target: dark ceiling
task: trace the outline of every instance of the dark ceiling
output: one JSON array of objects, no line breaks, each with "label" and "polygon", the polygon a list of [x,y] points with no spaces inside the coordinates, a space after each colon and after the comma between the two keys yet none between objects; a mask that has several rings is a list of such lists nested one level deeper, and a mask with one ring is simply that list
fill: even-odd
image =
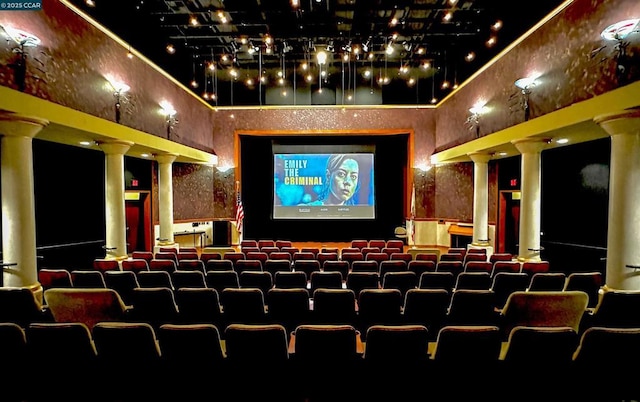
[{"label": "dark ceiling", "polygon": [[[456,83],[461,83],[561,4],[563,0],[538,0],[524,2],[509,0],[258,0],[70,0],[77,6],[211,104],[220,106],[272,104],[266,94],[275,88],[287,99],[278,104],[297,104],[295,96],[286,97],[284,89],[297,93],[308,87],[313,92],[322,89],[336,90],[333,104],[365,104],[372,102],[378,104],[427,104],[436,102],[448,94]],[[320,66],[315,55],[320,50],[328,51],[327,63]],[[362,96],[354,101],[351,94],[378,94],[372,97]],[[173,55],[166,51],[169,44],[175,48]]]}]

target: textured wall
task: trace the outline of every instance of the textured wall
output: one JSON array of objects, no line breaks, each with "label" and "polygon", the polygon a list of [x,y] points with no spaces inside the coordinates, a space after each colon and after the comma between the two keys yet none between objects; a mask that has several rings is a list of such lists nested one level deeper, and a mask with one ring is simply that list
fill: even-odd
[{"label": "textured wall", "polygon": [[[57,0],[44,0],[43,11],[32,12],[18,11],[0,11],[0,25],[23,30],[37,36],[43,42],[36,48],[27,48],[27,78],[24,92],[105,119],[115,121],[115,102],[112,89],[107,84],[106,76],[112,76],[131,87],[123,106],[121,124],[158,136],[165,137],[166,133],[164,117],[159,113],[161,100],[169,100],[178,113],[179,122],[175,130],[179,141],[196,148],[208,151],[212,150],[211,111],[207,106],[138,58],[129,59],[125,48],[104,34]],[[17,89],[14,70],[11,66],[17,56],[12,50],[16,43],[2,40],[0,44],[0,85]]]},{"label": "textured wall", "polygon": [[[540,74],[539,83],[530,94],[531,119],[596,96],[630,82],[640,79],[640,33],[629,35],[628,42],[625,76],[617,76],[614,43],[604,41],[599,35],[607,26],[620,21],[640,17],[640,3],[636,0],[575,0],[575,1],[472,81],[460,89],[456,95],[437,109],[436,147],[438,151],[455,146],[475,138],[475,133],[465,122],[469,114],[468,109],[480,100],[484,100],[490,111],[480,118],[480,136],[486,135],[524,122],[524,113],[518,102],[518,88],[513,84],[517,79],[530,76],[534,73]],[[606,46],[598,52],[591,51]]]}]

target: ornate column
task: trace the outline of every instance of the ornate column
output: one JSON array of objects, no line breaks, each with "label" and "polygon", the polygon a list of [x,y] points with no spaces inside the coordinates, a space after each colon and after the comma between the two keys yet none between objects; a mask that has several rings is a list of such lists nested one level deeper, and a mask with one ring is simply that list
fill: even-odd
[{"label": "ornate column", "polygon": [[175,154],[166,153],[155,155],[155,158],[158,163],[158,176],[159,198],[159,234],[158,245],[167,247],[174,244],[173,217],[173,201],[172,178],[172,164],[178,156]]},{"label": "ornate column", "polygon": [[468,155],[474,163],[474,188],[473,211],[473,228],[472,247],[485,247],[490,246],[490,241],[488,235],[488,162],[491,158],[491,154],[481,153],[473,153]]},{"label": "ornate column", "polygon": [[526,261],[539,261],[541,249],[540,240],[541,218],[541,196],[540,192],[541,184],[541,153],[548,143],[550,139],[526,139],[513,142],[516,147],[521,154],[522,161],[521,162],[521,201],[520,216],[518,260],[523,262]]},{"label": "ornate column", "polygon": [[106,254],[105,258],[122,259],[126,259],[128,255],[126,240],[125,184],[124,173],[124,155],[134,143],[126,141],[111,141],[98,144],[105,154],[105,181],[106,231]]},{"label": "ornate column", "polygon": [[3,287],[29,287],[34,293],[38,300],[42,301],[42,288],[37,279],[37,264],[34,189],[32,139],[47,125],[49,121],[0,111],[1,159],[2,244],[3,276]]},{"label": "ornate column", "polygon": [[640,198],[640,107],[615,113],[599,116],[594,119],[611,137],[611,148],[609,190],[609,202],[607,244],[606,279],[606,287],[625,290],[640,290],[640,210],[638,206]]}]

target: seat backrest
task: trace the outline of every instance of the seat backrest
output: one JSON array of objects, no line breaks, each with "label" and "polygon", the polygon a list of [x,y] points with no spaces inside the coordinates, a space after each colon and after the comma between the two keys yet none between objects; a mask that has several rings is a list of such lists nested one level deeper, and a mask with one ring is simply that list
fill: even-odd
[{"label": "seat backrest", "polygon": [[194,288],[184,287],[175,290],[174,295],[179,314],[179,322],[183,324],[199,324],[204,323],[219,326],[222,324],[222,313],[219,298],[219,294],[216,289],[210,288]]},{"label": "seat backrest", "polygon": [[276,240],[274,245],[280,249],[281,249],[284,247],[292,247],[292,242],[288,240]]},{"label": "seat backrest", "polygon": [[120,270],[120,266],[118,261],[114,259],[109,259],[95,258],[92,265],[95,270],[103,272],[105,271],[112,270]]},{"label": "seat backrest", "polygon": [[177,252],[163,251],[159,251],[154,254],[154,259],[163,260],[171,260],[178,264]]},{"label": "seat backrest", "polygon": [[[45,362],[55,362],[65,361],[66,364],[72,365],[80,365],[84,368],[79,371],[95,369],[96,351],[91,332],[88,326],[80,322],[69,322],[67,323],[32,323],[25,330],[29,354],[35,359],[41,359]],[[48,372],[47,375],[51,375],[56,373]]]},{"label": "seat backrest", "polygon": [[376,247],[380,249],[386,247],[386,240],[382,239],[373,239],[368,241],[368,247]]},{"label": "seat backrest", "polygon": [[149,263],[149,269],[152,271],[165,271],[171,273],[177,270],[177,261],[170,259],[161,259],[153,258]]},{"label": "seat backrest", "polygon": [[377,261],[369,260],[355,260],[350,263],[351,264],[350,272],[369,272],[378,273],[378,265]]},{"label": "seat backrest", "polygon": [[403,271],[399,272],[390,272],[386,273],[382,279],[382,289],[398,289],[401,293],[403,301],[405,296],[408,290],[417,288],[418,283],[418,279],[417,275],[413,272],[409,271]]},{"label": "seat backrest", "polygon": [[496,261],[493,265],[493,267],[491,275],[494,276],[500,272],[521,272],[521,263],[517,261]]},{"label": "seat backrest", "polygon": [[60,323],[69,322],[79,322],[85,324],[91,331],[96,323],[110,321],[124,321],[127,317],[127,307],[122,299],[115,290],[106,288],[98,289],[86,289],[74,288],[70,289],[58,288],[54,288],[45,291],[45,297],[49,309],[55,321]]},{"label": "seat backrest", "polygon": [[204,262],[197,258],[195,259],[185,259],[179,260],[178,264],[177,269],[183,271],[197,271],[203,273],[205,272],[205,266]]},{"label": "seat backrest", "polygon": [[576,290],[584,291],[589,297],[588,308],[594,308],[597,304],[599,300],[599,292],[603,284],[603,278],[602,273],[595,271],[589,272],[574,272],[568,275],[563,290],[569,291]]},{"label": "seat backrest", "polygon": [[139,287],[147,288],[154,287],[164,287],[174,289],[174,288],[170,273],[166,271],[143,271],[136,274],[136,276],[138,281]]},{"label": "seat backrest", "polygon": [[489,258],[489,262],[493,263],[497,261],[510,261],[513,259],[513,255],[510,253],[492,253]]},{"label": "seat backrest", "polygon": [[356,298],[363,289],[379,289],[379,276],[377,272],[366,272],[352,271],[348,273],[345,283],[346,288],[352,290]]},{"label": "seat backrest", "polygon": [[137,275],[132,271],[105,271],[103,275],[106,287],[115,290],[122,298],[125,304],[130,305],[131,303],[131,296],[133,289],[139,287],[139,283],[137,279]]},{"label": "seat backrest", "polygon": [[[29,359],[26,338],[25,327],[13,322],[0,322],[0,343],[3,347],[2,358],[2,364],[6,371],[9,367],[13,373],[24,373],[33,368],[33,360]],[[27,382],[23,379],[19,378],[2,379],[2,385],[11,388]],[[3,390],[3,398],[16,401],[25,400],[24,395],[11,395],[10,390]],[[22,392],[23,390],[17,390],[14,392]]]},{"label": "seat backrest", "polygon": [[266,295],[266,302],[268,305],[268,314],[269,322],[279,324],[285,327],[287,331],[287,336],[299,325],[306,323],[310,323],[311,314],[310,307],[310,298],[308,290],[303,288],[292,288],[288,289],[276,288],[271,288]]},{"label": "seat backrest", "polygon": [[410,272],[415,272],[419,279],[423,272],[435,272],[436,268],[436,262],[432,261],[424,260],[413,260],[409,262],[407,267]]},{"label": "seat backrest", "polygon": [[360,330],[363,341],[365,340],[366,332],[371,325],[397,325],[401,323],[401,314],[404,301],[402,294],[399,289],[364,289],[359,293],[358,300],[358,324],[357,328]]},{"label": "seat backrest", "polygon": [[422,289],[444,289],[451,293],[455,284],[455,275],[451,272],[427,272],[422,273],[420,277],[418,287]]},{"label": "seat backrest", "polygon": [[438,260],[438,254],[434,253],[428,253],[418,252],[415,256],[415,260],[422,261],[422,260],[431,261],[437,264]]},{"label": "seat backrest", "polygon": [[512,329],[518,326],[535,327],[570,327],[577,333],[580,328],[580,322],[587,309],[588,295],[581,291],[544,291],[536,292],[516,291],[510,295],[501,313],[500,324],[505,340],[509,335]]},{"label": "seat backrest", "polygon": [[239,288],[239,277],[238,273],[232,270],[225,271],[208,271],[206,274],[205,280],[208,288],[214,289],[220,294],[226,288]]},{"label": "seat backrest", "polygon": [[570,363],[574,353],[579,343],[579,337],[576,331],[572,327],[562,326],[543,327],[537,326],[533,327],[527,326],[516,326],[511,329],[506,346],[502,349],[501,356],[501,360],[529,364],[542,363],[555,364]]},{"label": "seat backrest", "polygon": [[491,262],[485,261],[470,261],[465,264],[464,268],[464,272],[485,272],[491,274],[493,269],[493,265]]},{"label": "seat backrest", "polygon": [[379,266],[378,270],[381,280],[383,280],[386,273],[391,272],[408,272],[408,262],[401,260],[384,260],[379,262]]},{"label": "seat backrest", "polygon": [[459,273],[464,272],[464,264],[460,261],[450,261],[452,260],[447,261],[441,259],[438,263],[436,267],[436,272],[448,272],[452,273],[456,278]]},{"label": "seat backrest", "polygon": [[322,324],[332,324],[336,325],[343,324],[354,325],[356,318],[356,300],[354,292],[350,289],[331,289],[321,288],[314,291],[312,295],[313,303],[313,318],[315,323]]},{"label": "seat backrest", "polygon": [[42,286],[44,290],[55,287],[59,287],[68,288],[73,287],[71,276],[69,271],[65,269],[53,269],[43,268],[38,271],[38,280]]},{"label": "seat backrest", "polygon": [[528,291],[561,291],[564,287],[566,279],[566,274],[559,272],[537,272],[530,276],[530,280],[529,284],[527,288]]},{"label": "seat backrest", "polygon": [[199,270],[175,270],[171,275],[172,282],[174,286],[174,289],[187,288],[206,288],[205,274]]},{"label": "seat backrest", "polygon": [[366,362],[381,363],[404,364],[411,364],[429,361],[428,348],[429,339],[427,327],[419,325],[396,325],[392,326],[378,325],[369,327],[366,337],[367,340],[363,358]]},{"label": "seat backrest", "polygon": [[205,269],[206,272],[213,271],[230,271],[234,270],[234,265],[233,261],[226,259],[211,259],[206,262]]},{"label": "seat backrest", "polygon": [[447,325],[453,325],[457,326],[464,325],[496,325],[498,316],[494,309],[495,301],[494,303],[495,295],[491,290],[460,289],[453,292],[447,316],[445,320]]},{"label": "seat backrest", "polygon": [[221,260],[222,258],[222,254],[218,252],[202,252],[199,257],[202,262],[206,265],[209,260]]},{"label": "seat backrest", "polygon": [[288,252],[284,251],[275,251],[268,254],[270,260],[288,260],[290,264],[292,260],[292,254]]},{"label": "seat backrest", "polygon": [[631,361],[638,361],[640,358],[640,327],[630,328],[602,327],[592,327],[585,330],[580,339],[579,345],[572,356],[573,360],[581,364],[585,364],[590,371],[597,367],[601,367],[604,365],[608,367],[623,367]]},{"label": "seat backrest", "polygon": [[276,247],[276,243],[275,240],[265,239],[259,239],[257,242],[257,246],[262,249],[264,247]]},{"label": "seat backrest", "polygon": [[271,272],[261,271],[244,271],[239,274],[239,284],[241,288],[257,288],[261,290],[265,295],[273,286],[273,278]]},{"label": "seat backrest", "polygon": [[516,291],[525,291],[529,283],[529,278],[527,274],[522,272],[518,273],[501,272],[495,275],[492,280],[491,289],[495,294],[495,307],[498,309],[502,309],[510,294]]},{"label": "seat backrest", "polygon": [[440,255],[439,262],[450,261],[454,261],[463,262],[464,258],[464,255],[459,253],[452,253],[448,252]]},{"label": "seat backrest", "polygon": [[321,267],[324,268],[324,263],[327,261],[337,261],[339,260],[339,256],[337,252],[319,252],[317,255],[317,259],[320,263]]},{"label": "seat backrest", "polygon": [[98,359],[105,364],[105,369],[113,371],[124,367],[135,372],[146,372],[148,375],[160,366],[161,360],[161,354],[159,344],[153,327],[147,323],[135,322],[97,322],[93,328],[92,334],[97,352]]},{"label": "seat backrest", "polygon": [[257,288],[227,288],[222,291],[220,299],[223,311],[223,318],[227,324],[239,323],[244,324],[264,324],[267,319],[263,292]]},{"label": "seat backrest", "polygon": [[301,259],[295,260],[294,258],[293,265],[293,270],[299,272],[304,272],[310,280],[311,273],[317,271],[321,271],[320,262],[315,259]]},{"label": "seat backrest", "polygon": [[130,321],[136,321],[150,324],[154,329],[158,329],[162,325],[168,323],[179,323],[179,311],[175,299],[174,290],[167,288],[135,288],[132,294],[132,308],[129,314]]},{"label": "seat backrest", "polygon": [[481,290],[484,289],[490,289],[492,280],[491,279],[491,275],[487,272],[462,272],[457,275],[455,286],[454,284],[454,290],[469,289]]},{"label": "seat backrest", "polygon": [[143,259],[149,263],[153,258],[154,257],[153,252],[149,251],[133,251],[132,254],[132,259]]},{"label": "seat backrest", "polygon": [[232,364],[236,364],[245,366],[250,365],[284,364],[288,359],[288,339],[285,327],[278,324],[231,324],[225,328],[225,338],[227,359]]},{"label": "seat backrest", "polygon": [[359,356],[357,353],[357,342],[356,338],[357,334],[355,327],[348,325],[333,325],[305,324],[297,327],[294,334],[295,338],[294,345],[295,359],[302,364],[311,364],[315,366],[330,363],[331,365],[355,361]]},{"label": "seat backrest", "polygon": [[549,261],[528,261],[523,263],[521,269],[522,272],[527,273],[531,278],[535,273],[544,272],[549,272],[550,268],[550,264]]},{"label": "seat backrest", "polygon": [[640,311],[640,290],[624,290],[608,289],[602,293],[601,300],[592,313],[585,318],[587,326],[607,327],[618,328],[631,328],[635,327],[640,328],[640,314],[631,314],[628,312],[636,312]]},{"label": "seat backrest", "polygon": [[276,273],[280,271],[288,272],[292,271],[291,259],[287,258],[275,259],[269,258],[263,265],[263,270],[272,274],[274,277]]},{"label": "seat backrest", "polygon": [[168,362],[171,368],[177,372],[184,370],[189,370],[195,367],[207,367],[207,371],[212,370],[215,372],[216,368],[221,371],[221,366],[224,361],[226,356],[222,348],[220,333],[218,329],[215,325],[208,323],[195,323],[191,324],[165,324],[160,327],[157,332],[157,336],[163,361]]},{"label": "seat backrest", "polygon": [[302,288],[306,289],[307,285],[307,276],[305,272],[295,271],[294,272],[288,271],[277,271],[274,277],[274,286],[277,288]]},{"label": "seat backrest", "polygon": [[351,241],[350,246],[352,248],[363,249],[361,248],[368,247],[369,243],[369,241],[364,239],[355,239]]},{"label": "seat backrest", "polygon": [[391,248],[398,248],[402,250],[404,247],[404,240],[398,239],[390,239],[386,241],[386,246],[384,247]]},{"label": "seat backrest", "polygon": [[196,260],[200,261],[199,255],[195,252],[189,252],[181,250],[180,251],[177,255],[178,262],[180,263],[180,261],[185,260]]},{"label": "seat backrest", "polygon": [[439,330],[433,355],[433,360],[450,363],[461,363],[497,362],[500,356],[501,345],[502,345],[499,328],[495,326],[471,325],[473,326],[445,326]]},{"label": "seat backrest", "polygon": [[125,271],[132,271],[136,273],[143,271],[149,271],[149,266],[146,260],[141,258],[135,259],[130,259],[124,260],[121,262],[122,270]]},{"label": "seat backrest", "polygon": [[261,261],[257,259],[240,259],[234,262],[234,270],[240,274],[246,271],[263,271],[263,267]]},{"label": "seat backrest", "polygon": [[95,270],[74,270],[70,273],[74,288],[106,288],[106,284],[104,280],[103,272]]},{"label": "seat backrest", "polygon": [[342,289],[342,275],[340,272],[322,271],[315,271],[311,273],[310,280],[310,292],[312,293],[319,288]]},{"label": "seat backrest", "polygon": [[322,267],[323,271],[328,272],[340,272],[342,276],[343,280],[345,280],[349,272],[349,266],[348,262],[339,260],[328,260],[324,262]]},{"label": "seat backrest", "polygon": [[404,324],[423,325],[428,328],[430,338],[435,338],[445,319],[450,301],[450,293],[443,289],[410,289],[405,295],[402,313],[402,320]]}]

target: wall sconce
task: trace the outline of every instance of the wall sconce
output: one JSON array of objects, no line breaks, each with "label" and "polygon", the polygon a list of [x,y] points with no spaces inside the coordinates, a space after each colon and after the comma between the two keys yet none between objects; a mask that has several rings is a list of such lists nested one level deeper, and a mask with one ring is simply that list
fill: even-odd
[{"label": "wall sconce", "polygon": [[465,123],[469,126],[469,130],[475,129],[476,138],[479,138],[480,134],[480,116],[486,113],[488,109],[485,105],[485,101],[480,101],[475,104],[469,110],[470,114],[467,119]]},{"label": "wall sconce", "polygon": [[121,103],[126,100],[126,93],[131,89],[128,85],[122,82],[118,81],[114,78],[108,75],[106,78],[110,85],[113,91],[113,95],[115,100],[115,119],[116,123],[120,123],[121,117]]},{"label": "wall sconce", "polygon": [[515,81],[514,85],[520,89],[520,93],[522,96],[522,107],[524,111],[524,120],[527,121],[529,120],[530,114],[529,95],[531,94],[532,88],[537,85],[536,77],[527,77],[525,78],[521,78]]},{"label": "wall sconce", "polygon": [[160,112],[165,118],[167,137],[167,139],[171,140],[173,130],[178,121],[176,116],[177,112],[171,104],[167,101],[161,101],[160,104],[161,108]]},{"label": "wall sconce", "polygon": [[0,26],[6,33],[10,39],[18,45],[12,48],[12,52],[18,54],[15,62],[9,65],[15,70],[15,80],[19,90],[23,92],[25,90],[25,86],[27,66],[27,53],[25,48],[38,46],[42,41],[34,35],[24,31],[10,27],[4,27]]},{"label": "wall sconce", "polygon": [[[628,57],[627,48],[631,43],[627,39],[632,33],[640,33],[640,18],[620,21],[605,28],[601,33],[601,38],[609,42],[614,42],[613,49],[616,66],[616,74],[620,85],[626,84],[630,77],[627,77],[627,71],[626,62],[633,63],[632,59]],[[590,56],[592,59],[608,46],[606,44],[591,51]],[[607,57],[603,57],[600,61],[605,61]]]}]

